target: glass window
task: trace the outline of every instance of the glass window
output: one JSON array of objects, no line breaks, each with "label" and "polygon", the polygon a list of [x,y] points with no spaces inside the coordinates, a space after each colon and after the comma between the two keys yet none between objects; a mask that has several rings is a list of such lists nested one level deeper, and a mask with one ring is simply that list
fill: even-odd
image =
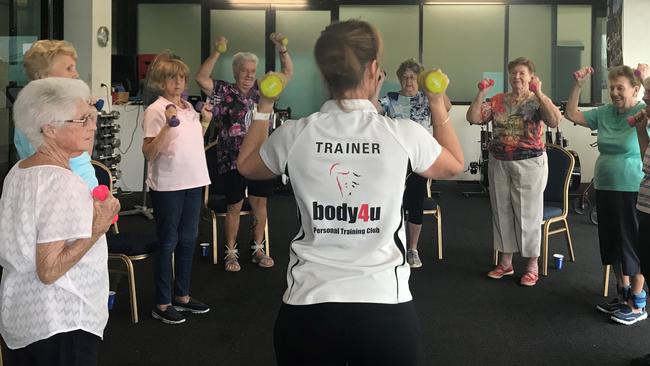
[{"label": "glass window", "polygon": [[549,96],[553,95],[552,72],[552,33],[551,29],[552,19],[552,5],[511,5],[509,12],[509,49],[508,60],[510,61],[518,57],[527,57],[533,61],[536,67],[536,74],[540,79],[542,83],[542,90]]},{"label": "glass window", "polygon": [[265,32],[265,10],[228,10],[216,9],[210,11],[210,52],[213,52],[214,42],[218,36],[225,36],[228,40],[228,50],[225,54],[221,55],[214,68],[212,78],[234,82],[232,66],[232,58],[235,53],[240,52],[253,52],[259,59],[257,70],[257,77],[259,78],[264,75],[266,69],[265,58],[265,47],[266,43]]},{"label": "glass window", "polygon": [[[289,40],[288,48],[294,65],[294,73],[293,78],[286,88],[277,104],[280,109],[291,107],[293,119],[306,116],[319,110],[323,102],[328,99],[328,93],[314,59],[314,46],[321,32],[330,22],[331,16],[329,11],[287,10],[277,10],[276,15],[276,30],[286,36]],[[276,70],[280,70],[280,58],[276,56]]]},{"label": "glass window", "polygon": [[138,4],[138,54],[158,54],[168,49],[180,57],[188,66],[192,75],[188,81],[188,91],[190,95],[200,95],[200,90],[193,78],[201,62],[201,4]]},{"label": "glass window", "polygon": [[[468,102],[473,100],[477,92],[476,86],[479,80],[483,78],[485,72],[491,75],[502,75],[504,59],[505,5],[425,5],[423,19],[423,63],[429,67],[438,67],[448,74],[450,81],[448,89],[448,94],[451,100],[457,102]],[[495,79],[497,86],[501,83],[504,77],[500,76],[501,80]]]},{"label": "glass window", "polygon": [[339,6],[339,19],[344,20],[356,18],[369,22],[379,29],[384,41],[384,52],[381,64],[387,73],[387,78],[384,84],[380,95],[384,95],[390,91],[397,91],[401,88],[396,75],[397,68],[402,61],[411,58],[418,59],[419,39],[419,8],[415,5],[394,5],[380,6],[375,5],[371,6]]},{"label": "glass window", "polygon": [[[592,19],[592,7],[589,5],[557,5],[557,41],[555,71],[555,90],[554,99],[559,101],[567,99],[574,82],[573,83],[572,73],[581,67],[592,65],[591,59],[592,51],[591,45],[592,33],[591,25]],[[592,79],[588,79],[583,88],[580,99],[580,103],[589,103],[591,99],[591,85]]]}]

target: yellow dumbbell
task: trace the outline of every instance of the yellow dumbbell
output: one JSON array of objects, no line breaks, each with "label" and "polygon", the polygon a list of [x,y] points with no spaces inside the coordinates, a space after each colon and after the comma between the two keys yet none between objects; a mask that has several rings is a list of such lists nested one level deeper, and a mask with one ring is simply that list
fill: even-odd
[{"label": "yellow dumbbell", "polygon": [[420,73],[418,80],[420,87],[437,94],[445,92],[445,91],[449,84],[449,78],[439,69],[435,70],[426,70]]},{"label": "yellow dumbbell", "polygon": [[[285,47],[287,46],[289,42],[287,37],[283,37],[277,40]],[[274,31],[272,34],[271,32],[270,39],[272,40],[276,40],[276,34]]]},{"label": "yellow dumbbell", "polygon": [[261,94],[267,98],[275,98],[281,94],[284,88],[285,80],[284,75],[279,73],[271,72],[264,76],[259,83],[259,87]]},{"label": "yellow dumbbell", "polygon": [[224,42],[219,42],[217,46],[217,50],[218,52],[223,54],[224,53],[227,51],[227,44]]}]

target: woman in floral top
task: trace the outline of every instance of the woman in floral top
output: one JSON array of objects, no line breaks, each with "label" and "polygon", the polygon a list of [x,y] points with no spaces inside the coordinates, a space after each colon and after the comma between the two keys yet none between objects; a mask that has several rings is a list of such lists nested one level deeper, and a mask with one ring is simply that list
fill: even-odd
[{"label": "woman in floral top", "polygon": [[483,124],[493,121],[493,137],[489,144],[490,158],[488,172],[493,220],[494,249],[501,252],[499,264],[487,274],[489,278],[498,279],[515,273],[512,264],[513,253],[521,251],[523,257],[528,258],[527,268],[519,283],[525,286],[534,286],[538,279],[538,261],[541,239],[541,225],[543,214],[543,193],[547,182],[548,170],[544,143],[541,138],[543,133],[543,122],[550,127],[556,127],[562,117],[561,112],[541,90],[541,82],[535,74],[535,67],[532,61],[521,56],[508,64],[510,92],[497,94],[487,102],[483,102],[490,87],[480,90],[467,111],[467,120],[472,124]]},{"label": "woman in floral top", "polygon": [[[204,93],[209,96],[214,107],[212,122],[206,134],[208,143],[218,141],[219,146],[215,157],[208,157],[216,159],[218,172],[223,178],[227,207],[225,222],[226,230],[226,246],[225,271],[236,272],[241,269],[238,261],[237,236],[239,225],[240,214],[247,187],[253,214],[253,238],[250,244],[253,251],[252,262],[263,268],[268,268],[274,265],[273,259],[264,252],[265,243],[264,230],[267,218],[266,202],[273,190],[273,181],[257,181],[247,180],[238,173],[236,162],[242,143],[251,123],[253,110],[260,97],[256,75],[258,57],[250,52],[238,52],[233,57],[233,75],[236,82],[232,83],[222,80],[212,80],[211,75],[215,64],[221,54],[218,50],[229,42],[221,35],[215,42],[215,50],[201,65],[195,79]],[[293,71],[292,62],[287,49],[282,43],[283,36],[278,33],[271,39],[278,49],[282,71],[287,81],[291,78]]]},{"label": "woman in floral top", "polygon": [[[429,101],[425,93],[418,88],[418,76],[424,67],[416,60],[411,58],[402,62],[398,68],[397,73],[401,88],[399,92],[389,92],[385,97],[381,98],[376,106],[380,114],[384,114],[392,118],[403,118],[410,119],[422,125],[431,135],[433,131]],[[417,174],[409,174],[406,182],[406,186],[403,197],[403,205],[408,214],[407,239],[408,244],[407,255],[407,262],[411,268],[420,268],[422,264],[417,250],[417,246],[421,230],[427,179]],[[445,108],[449,111],[451,106],[448,96],[444,95]]]}]

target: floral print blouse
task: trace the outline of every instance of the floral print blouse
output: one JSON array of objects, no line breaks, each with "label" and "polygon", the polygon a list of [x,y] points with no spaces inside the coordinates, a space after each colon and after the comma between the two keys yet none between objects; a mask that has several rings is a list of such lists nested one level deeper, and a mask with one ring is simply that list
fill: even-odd
[{"label": "floral print blouse", "polygon": [[260,96],[257,82],[246,96],[232,83],[221,80],[215,80],[212,92],[209,99],[214,107],[213,112],[213,118],[206,134],[208,143],[218,140],[219,146],[216,150],[217,168],[219,174],[224,174],[237,168],[236,162],[243,140],[252,121],[252,113],[254,105],[259,101]]},{"label": "floral print blouse", "polygon": [[481,105],[481,117],[484,122],[493,121],[493,137],[489,145],[489,150],[494,157],[499,160],[519,160],[541,156],[546,149],[542,139],[543,129],[543,122],[541,118],[540,103],[534,95],[516,104],[511,103],[505,93],[499,93]]}]

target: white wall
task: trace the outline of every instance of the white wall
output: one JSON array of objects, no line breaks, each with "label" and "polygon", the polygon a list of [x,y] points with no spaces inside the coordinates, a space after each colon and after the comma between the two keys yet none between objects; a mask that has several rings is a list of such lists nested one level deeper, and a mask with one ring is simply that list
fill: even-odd
[{"label": "white wall", "polygon": [[107,47],[100,47],[96,40],[97,29],[101,26],[106,26],[111,31],[111,2],[106,0],[66,0],[64,4],[64,39],[72,43],[76,49],[78,54],[77,66],[80,77],[89,84],[92,94],[109,102],[111,98],[107,98],[107,89],[101,87],[102,82],[110,88],[111,82],[111,50],[110,37]]},{"label": "white wall", "polygon": [[650,33],[650,22],[648,22],[648,14],[650,14],[650,1],[646,0],[623,0],[623,27],[622,31],[623,39],[623,60],[625,64],[634,67],[639,63],[650,63],[650,47],[648,47],[648,36]]}]

